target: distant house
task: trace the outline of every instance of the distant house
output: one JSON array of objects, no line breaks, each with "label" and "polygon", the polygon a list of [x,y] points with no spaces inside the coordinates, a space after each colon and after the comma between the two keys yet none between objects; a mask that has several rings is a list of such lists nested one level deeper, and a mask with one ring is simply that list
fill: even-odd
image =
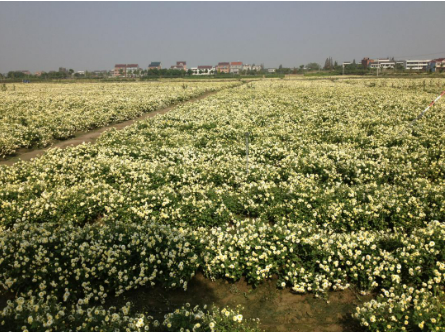
[{"label": "distant house", "polygon": [[267,71],[269,73],[275,73],[276,71],[276,69],[274,68],[268,68]]},{"label": "distant house", "polygon": [[[361,63],[364,69],[366,70],[369,66],[371,61],[373,61],[368,57],[366,57],[362,59]],[[351,64],[349,63],[343,63],[343,65],[347,64]]]},{"label": "distant house", "polygon": [[39,77],[43,75],[44,74],[46,73],[43,71],[37,71],[37,73],[36,71],[34,75]]},{"label": "distant house", "polygon": [[445,71],[445,58],[437,58],[439,59],[434,59],[429,62],[427,66],[427,71],[432,72],[437,72],[435,71],[441,72]]},{"label": "distant house", "polygon": [[127,77],[132,76],[136,76],[138,73],[139,69],[139,65],[137,64],[127,64],[126,67],[126,75]]},{"label": "distant house", "polygon": [[230,63],[228,62],[219,62],[216,68],[218,73],[230,73]]},{"label": "distant house", "polygon": [[177,60],[176,65],[171,66],[171,69],[174,69],[187,71],[186,61],[178,61]]},{"label": "distant house", "polygon": [[208,65],[201,65],[197,67],[191,68],[193,76],[194,75],[211,75],[215,74],[216,70],[216,68],[212,66]]},{"label": "distant house", "polygon": [[241,62],[231,62],[230,65],[230,73],[239,74],[243,67],[243,63]]},{"label": "distant house", "polygon": [[243,64],[242,66],[242,70],[245,71],[261,71],[262,69],[261,65],[257,65]]},{"label": "distant house", "polygon": [[126,75],[126,64],[116,64],[114,68],[114,72],[113,76],[116,77],[125,77]]},{"label": "distant house", "polygon": [[160,69],[158,70],[162,69],[161,62],[151,62],[148,67],[149,71],[151,69]]},{"label": "distant house", "polygon": [[261,71],[263,69],[262,65],[252,65],[251,68],[252,71]]},{"label": "distant house", "polygon": [[[138,72],[140,68],[139,68],[138,64],[116,64],[114,69],[113,76],[116,77],[129,77],[137,75]],[[105,73],[100,73],[103,74]]]},{"label": "distant house", "polygon": [[252,70],[252,66],[249,64],[243,64],[242,69],[244,71],[248,71]]}]

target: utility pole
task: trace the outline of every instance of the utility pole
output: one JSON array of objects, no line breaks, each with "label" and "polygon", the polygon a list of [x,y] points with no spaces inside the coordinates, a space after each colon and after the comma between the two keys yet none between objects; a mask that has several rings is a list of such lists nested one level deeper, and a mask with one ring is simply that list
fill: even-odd
[{"label": "utility pole", "polygon": [[248,175],[249,171],[249,132],[246,132],[245,134],[246,150],[246,172]]},{"label": "utility pole", "polygon": [[379,63],[379,59],[378,57],[377,70],[377,78],[379,75],[379,71],[380,67]]}]

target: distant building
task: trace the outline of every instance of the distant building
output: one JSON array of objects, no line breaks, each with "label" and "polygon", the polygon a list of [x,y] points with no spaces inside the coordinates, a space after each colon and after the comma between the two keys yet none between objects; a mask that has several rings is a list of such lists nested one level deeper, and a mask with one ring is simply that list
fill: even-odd
[{"label": "distant building", "polygon": [[390,61],[392,60],[385,58],[387,59],[380,59],[370,60],[369,67],[372,68],[377,69],[375,68],[385,69],[394,68],[396,64],[395,61]]},{"label": "distant building", "polygon": [[426,70],[428,66],[428,63],[432,61],[430,60],[403,60],[403,63],[406,70]]},{"label": "distant building", "polygon": [[187,71],[186,61],[178,61],[177,60],[176,65],[171,66],[171,69],[174,69]]},{"label": "distant building", "polygon": [[269,73],[275,73],[276,71],[276,69],[274,68],[268,68],[267,71]]},{"label": "distant building", "polygon": [[43,75],[44,74],[46,73],[43,71],[37,71],[37,73],[36,71],[34,75],[39,77]]},{"label": "distant building", "polygon": [[439,59],[434,59],[429,62],[427,68],[428,71],[431,72],[437,72],[435,71],[441,72],[445,71],[445,58],[437,58]]},{"label": "distant building", "polygon": [[148,67],[149,71],[151,69],[160,69],[158,70],[162,69],[161,62],[151,62]]},{"label": "distant building", "polygon": [[260,71],[262,70],[262,66],[261,65],[257,65],[243,64],[242,67],[242,71]]},{"label": "distant building", "polygon": [[214,75],[216,71],[216,68],[212,66],[208,65],[200,65],[200,66],[192,68],[191,67],[192,73],[192,75]]},{"label": "distant building", "polygon": [[127,64],[126,67],[126,77],[129,77],[138,75],[139,67],[139,65],[137,64]]},{"label": "distant building", "polygon": [[113,76],[116,77],[125,77],[126,75],[126,64],[116,64],[114,68],[114,72]]},{"label": "distant building", "polygon": [[67,69],[63,67],[59,67],[59,72],[67,73]]},{"label": "distant building", "polygon": [[381,59],[373,59],[365,58],[362,60],[362,64],[365,69],[370,68],[377,69],[375,68],[384,69],[393,69],[395,68],[397,64],[404,65],[404,63],[402,60],[398,61],[387,59],[389,58]]},{"label": "distant building", "polygon": [[[369,66],[372,60],[368,57],[366,57],[362,59],[361,63],[364,69],[366,70]],[[351,63],[343,63],[343,65],[349,64]]]},{"label": "distant building", "polygon": [[243,67],[243,63],[241,62],[231,62],[230,65],[230,73],[239,74]]},{"label": "distant building", "polygon": [[219,62],[216,68],[218,73],[230,73],[230,63],[228,62]]},{"label": "distant building", "polygon": [[242,69],[244,71],[248,71],[252,70],[252,66],[249,64],[243,64]]},{"label": "distant building", "polygon": [[[139,70],[140,69],[138,64],[116,64],[114,69],[113,76],[116,77],[129,77],[137,75],[137,74]],[[107,73],[106,71],[95,71],[99,74],[103,75]]]}]

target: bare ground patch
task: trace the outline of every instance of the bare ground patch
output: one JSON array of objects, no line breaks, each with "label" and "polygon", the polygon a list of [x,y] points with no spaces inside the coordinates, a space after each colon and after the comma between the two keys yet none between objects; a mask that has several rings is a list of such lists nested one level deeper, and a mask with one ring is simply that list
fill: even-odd
[{"label": "bare ground patch", "polygon": [[220,307],[228,306],[233,307],[240,305],[244,308],[242,312],[246,318],[260,318],[262,328],[269,332],[276,331],[288,332],[292,331],[311,332],[343,332],[364,331],[351,316],[356,306],[365,301],[369,300],[372,296],[362,297],[352,290],[328,293],[328,300],[321,298],[317,298],[312,294],[306,294],[302,295],[294,294],[288,289],[281,290],[276,288],[276,280],[267,280],[255,288],[247,284],[244,279],[233,283],[223,280],[212,281],[206,278],[199,272],[190,282],[187,292],[181,289],[173,290],[167,290],[159,287],[135,290],[125,293],[122,297],[111,299],[109,305],[122,305],[129,301],[133,303],[135,312],[146,312],[162,322],[164,315],[187,303],[194,305],[214,304]]}]

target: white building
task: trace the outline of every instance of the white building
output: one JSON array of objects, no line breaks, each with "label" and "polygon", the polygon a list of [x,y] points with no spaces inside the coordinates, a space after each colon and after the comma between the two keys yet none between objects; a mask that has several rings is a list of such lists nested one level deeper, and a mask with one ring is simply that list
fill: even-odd
[{"label": "white building", "polygon": [[262,69],[261,65],[257,65],[243,64],[242,69],[244,71],[261,71]]},{"label": "white building", "polygon": [[403,63],[406,70],[426,70],[428,63],[432,60],[404,60]]},{"label": "white building", "polygon": [[383,69],[391,69],[395,68],[397,62],[398,63],[403,64],[403,62],[399,61],[401,62],[392,61],[388,59],[376,59],[369,63],[369,67],[374,69],[378,68]]},{"label": "white building", "polygon": [[239,74],[243,67],[243,63],[241,62],[231,62],[230,65],[230,73]]},{"label": "white building", "polygon": [[126,67],[126,75],[129,76],[133,76],[138,74],[139,68],[138,64],[127,64]]},{"label": "white building", "polygon": [[209,66],[204,65],[200,66],[191,68],[192,72],[192,75],[214,75],[216,72],[216,68],[213,66]]}]

